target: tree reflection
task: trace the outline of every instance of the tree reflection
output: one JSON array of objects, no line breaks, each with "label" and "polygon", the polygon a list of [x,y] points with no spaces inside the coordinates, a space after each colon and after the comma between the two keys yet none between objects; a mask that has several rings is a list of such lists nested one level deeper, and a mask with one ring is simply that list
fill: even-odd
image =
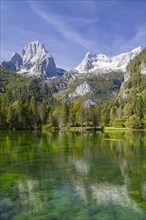
[{"label": "tree reflection", "polygon": [[[1,191],[0,195],[2,207],[0,211],[4,219],[10,219],[15,216],[19,219],[37,219],[37,216],[41,216],[41,219],[54,219],[50,216],[56,216],[56,219],[64,219],[70,218],[71,214],[74,219],[85,218],[92,219],[107,214],[109,219],[116,215],[121,219],[129,212],[132,219],[144,219],[144,213],[146,209],[145,203],[146,197],[146,177],[145,173],[146,167],[146,148],[144,144],[146,141],[146,135],[142,132],[128,132],[83,133],[82,135],[76,133],[43,135],[42,134],[23,132],[17,132],[11,133],[1,132],[0,141],[0,162],[1,172],[0,181]],[[76,211],[77,217],[73,216]]]}]

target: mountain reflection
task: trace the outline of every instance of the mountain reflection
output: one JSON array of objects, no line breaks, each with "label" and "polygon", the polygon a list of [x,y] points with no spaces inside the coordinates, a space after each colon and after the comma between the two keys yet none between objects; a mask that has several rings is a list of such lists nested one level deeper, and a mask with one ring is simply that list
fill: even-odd
[{"label": "mountain reflection", "polygon": [[0,212],[3,218],[1,219],[14,219],[10,216],[16,216],[16,219],[39,219],[41,214],[43,219],[53,219],[52,216],[56,216],[56,219],[87,219],[102,218],[103,214],[107,215],[107,219],[115,218],[120,219],[124,218],[135,219],[144,219],[146,215],[146,177],[145,173],[146,169],[146,148],[144,144],[146,141],[146,135],[142,132],[128,132],[85,133],[81,135],[73,133],[67,134],[52,134],[48,136],[35,133],[30,134],[26,132],[25,133],[19,132],[11,133],[1,132],[0,141],[0,147],[1,153],[0,157],[1,176],[0,180],[1,190],[0,197],[2,205]]}]

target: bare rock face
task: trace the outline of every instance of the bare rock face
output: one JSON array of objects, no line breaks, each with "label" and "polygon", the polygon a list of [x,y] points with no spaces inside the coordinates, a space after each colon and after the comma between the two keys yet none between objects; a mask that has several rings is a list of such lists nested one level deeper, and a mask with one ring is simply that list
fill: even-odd
[{"label": "bare rock face", "polygon": [[65,71],[56,67],[55,62],[53,58],[50,53],[46,50],[44,45],[38,41],[34,41],[29,43],[28,43],[20,53],[16,53],[16,51],[7,61],[3,61],[2,64],[2,66],[11,71],[24,74],[24,73],[30,76],[34,76],[39,77],[43,79],[45,79],[59,76],[64,74]]},{"label": "bare rock face", "polygon": [[74,92],[69,94],[69,98],[80,97],[78,96],[83,96],[89,93],[93,93],[92,92],[90,85],[85,82],[81,84],[82,85],[77,86]]},{"label": "bare rock face", "polygon": [[92,106],[96,104],[92,99],[90,99],[86,100],[83,104],[84,109],[85,108],[90,108],[88,107]]},{"label": "bare rock face", "polygon": [[143,63],[141,63],[140,68],[140,72],[141,74],[146,75],[146,65]]}]

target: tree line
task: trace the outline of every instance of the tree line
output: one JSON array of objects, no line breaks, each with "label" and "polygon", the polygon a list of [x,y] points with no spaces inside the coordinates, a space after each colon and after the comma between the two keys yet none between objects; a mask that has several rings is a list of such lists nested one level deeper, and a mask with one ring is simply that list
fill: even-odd
[{"label": "tree line", "polygon": [[93,105],[85,106],[84,102],[78,98],[71,101],[67,100],[62,101],[54,98],[52,89],[47,82],[39,82],[33,78],[28,78],[8,71],[1,67],[0,68],[0,129],[46,129],[57,128],[61,129],[73,127],[98,127],[111,126],[115,127],[142,128],[140,129],[146,128],[146,75],[141,73],[141,64],[146,66],[146,48],[141,53],[130,62],[127,67],[127,71],[130,75],[129,80],[123,84],[123,93],[121,89],[117,97],[110,98],[106,101],[98,103],[97,102]]},{"label": "tree line", "polygon": [[62,128],[68,126],[91,126],[95,127],[100,125],[101,119],[101,108],[99,104],[85,108],[78,99],[70,103],[68,102],[61,103],[53,102],[49,105],[47,101],[38,102],[34,96],[31,97],[30,101],[22,102],[21,98],[13,101],[7,95],[3,95],[0,99],[0,129],[39,129],[46,125],[46,127]]},{"label": "tree line", "polygon": [[[0,129],[41,129],[42,127],[46,129],[57,128],[61,129],[73,127],[100,127],[109,126],[118,127],[141,128],[146,128],[146,118],[145,107],[146,99],[140,96],[134,98],[132,103],[122,99],[112,100],[107,102],[103,104],[97,104],[88,106],[84,106],[79,99],[77,99],[71,102],[65,102],[61,103],[55,102],[49,103],[44,100],[41,102],[37,101],[33,95],[29,101],[27,100],[23,103],[21,99],[17,99],[13,101],[11,99],[8,95],[4,95],[0,97]],[[146,96],[143,97],[146,98]]]}]

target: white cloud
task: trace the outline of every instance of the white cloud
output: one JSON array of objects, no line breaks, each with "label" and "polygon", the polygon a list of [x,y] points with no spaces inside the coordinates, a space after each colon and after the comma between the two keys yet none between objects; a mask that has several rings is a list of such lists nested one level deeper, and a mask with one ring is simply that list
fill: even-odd
[{"label": "white cloud", "polygon": [[86,39],[81,33],[77,32],[73,26],[75,26],[71,23],[76,22],[80,23],[79,22],[83,25],[90,25],[98,21],[96,18],[92,19],[77,18],[73,18],[66,16],[63,17],[49,11],[50,12],[46,12],[40,9],[36,3],[32,1],[29,1],[29,4],[33,11],[37,14],[44,20],[49,24],[51,25],[60,33],[67,39],[72,41],[77,44],[87,49],[91,49],[95,47],[95,43],[92,41]]}]

